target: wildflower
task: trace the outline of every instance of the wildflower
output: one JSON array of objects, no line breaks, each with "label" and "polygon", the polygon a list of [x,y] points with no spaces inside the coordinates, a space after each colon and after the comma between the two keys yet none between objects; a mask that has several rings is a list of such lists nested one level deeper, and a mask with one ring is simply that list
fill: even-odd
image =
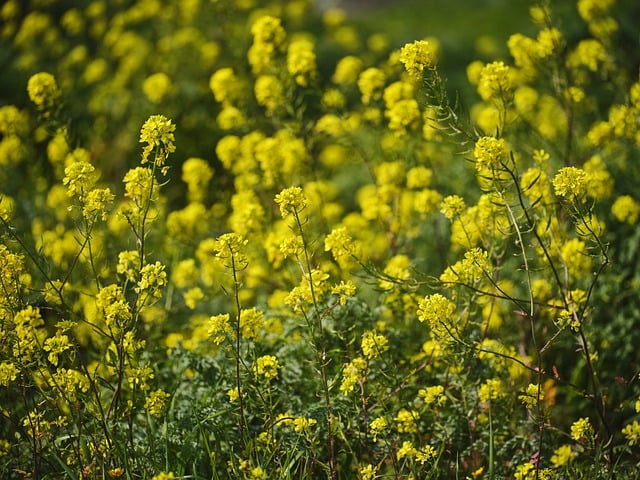
[{"label": "wildflower", "polygon": [[437,293],[425,297],[419,301],[417,313],[418,319],[422,322],[427,322],[431,330],[438,336],[444,335],[446,331],[445,325],[449,325],[453,319],[453,315],[456,308],[455,304],[441,294]]},{"label": "wildflower", "polygon": [[287,53],[287,71],[294,79],[296,83],[301,86],[308,86],[310,79],[314,78],[317,74],[316,57],[313,42],[305,38],[292,41],[289,45]]},{"label": "wildflower", "polygon": [[254,93],[257,103],[265,108],[269,114],[273,114],[284,105],[286,100],[284,90],[281,82],[275,75],[261,75],[256,80],[254,86]]},{"label": "wildflower", "polygon": [[278,371],[281,367],[276,357],[271,355],[265,355],[257,359],[254,365],[253,370],[255,374],[263,376],[267,379],[273,379],[278,377]]},{"label": "wildflower", "polygon": [[486,65],[481,71],[479,76],[478,91],[483,100],[488,100],[498,98],[504,98],[508,92],[511,86],[511,82],[509,76],[509,67],[501,61],[497,61]]},{"label": "wildflower", "polygon": [[109,469],[107,472],[109,476],[109,478],[119,478],[123,475],[125,471],[123,467],[114,467],[116,468]]},{"label": "wildflower", "polygon": [[588,418],[581,418],[574,422],[571,427],[571,438],[576,441],[589,440],[593,438],[594,432],[593,427],[592,427]]},{"label": "wildflower", "polygon": [[525,406],[529,409],[534,409],[538,403],[544,399],[544,393],[541,389],[540,392],[538,385],[534,384],[529,384],[526,388],[525,392],[518,397]]},{"label": "wildflower", "polygon": [[54,337],[51,337],[45,340],[44,349],[45,351],[49,352],[48,356],[48,360],[54,365],[58,365],[58,357],[59,355],[72,347],[68,336],[66,335],[57,333]]},{"label": "wildflower", "polygon": [[121,287],[117,285],[113,284],[104,287],[99,291],[95,298],[96,304],[99,310],[104,316],[107,327],[111,329],[119,330],[132,318],[132,314]]},{"label": "wildflower", "polygon": [[175,478],[173,473],[171,472],[165,473],[167,472],[162,472],[153,476],[151,480],[172,480]]},{"label": "wildflower", "polygon": [[410,458],[416,455],[417,451],[413,445],[411,441],[403,441],[401,448],[397,450],[396,457],[398,461],[405,457],[409,457]]},{"label": "wildflower", "polygon": [[340,284],[336,285],[331,288],[331,294],[339,295],[339,301],[340,305],[346,305],[347,298],[355,296],[356,291],[356,287],[351,280],[346,281],[348,282],[341,281]]},{"label": "wildflower", "polygon": [[310,418],[301,417],[297,417],[293,419],[294,431],[297,433],[303,433],[304,431],[317,424],[317,420]]},{"label": "wildflower", "polygon": [[430,405],[435,403],[437,404],[441,404],[447,399],[444,395],[444,387],[441,385],[434,385],[436,386],[431,386],[424,389],[420,389],[418,393],[419,396],[424,399],[425,404]]},{"label": "wildflower", "polygon": [[561,248],[561,255],[569,273],[571,275],[577,278],[588,274],[591,269],[592,263],[591,257],[589,256],[586,243],[581,240],[574,238],[564,243]]},{"label": "wildflower", "polygon": [[106,188],[96,188],[89,191],[84,199],[84,203],[82,212],[84,217],[89,220],[99,217],[104,221],[107,219],[107,208],[114,201],[115,196],[108,187]]},{"label": "wildflower", "polygon": [[479,387],[478,392],[478,396],[481,402],[488,402],[491,400],[496,400],[505,395],[503,384],[501,380],[496,378],[497,379],[489,379]]},{"label": "wildflower", "polygon": [[565,445],[567,444],[561,446],[556,449],[551,457],[552,464],[556,467],[561,467],[565,465],[571,461],[576,455],[576,454],[573,450],[571,445]]},{"label": "wildflower", "polygon": [[414,189],[425,188],[430,186],[433,174],[432,170],[426,167],[419,166],[410,169],[407,173],[406,178],[406,182],[407,188]]},{"label": "wildflower", "polygon": [[338,260],[341,258],[352,255],[354,252],[355,246],[353,238],[349,234],[346,227],[335,227],[325,239],[324,246],[325,251],[330,251],[335,259]]},{"label": "wildflower", "polygon": [[172,84],[171,80],[167,74],[160,72],[149,76],[143,81],[142,86],[143,93],[152,103],[156,104],[160,103],[170,90],[171,90]]},{"label": "wildflower", "polygon": [[516,466],[516,471],[514,475],[514,480],[533,480],[535,473],[534,465],[531,463],[527,463]]},{"label": "wildflower", "polygon": [[357,80],[357,84],[362,96],[362,103],[366,105],[370,104],[372,100],[376,100],[381,97],[383,88],[385,84],[386,77],[383,71],[373,67],[371,67],[361,72]]},{"label": "wildflower", "polygon": [[129,388],[134,389],[137,387],[141,390],[145,391],[150,388],[148,381],[154,378],[154,372],[150,367],[146,366],[139,367],[129,367],[125,368],[125,373],[129,387]]},{"label": "wildflower", "polygon": [[245,247],[248,242],[243,236],[235,233],[228,233],[219,236],[215,241],[214,250],[216,257],[223,260],[229,260],[232,262],[224,265],[229,268],[238,269],[246,268],[247,260],[245,252]]},{"label": "wildflower", "polygon": [[153,201],[157,199],[157,188],[157,183],[150,169],[142,167],[137,167],[127,171],[123,178],[123,182],[125,186],[125,197],[135,201],[137,205],[146,205],[149,200]]},{"label": "wildflower", "polygon": [[361,468],[359,473],[362,480],[373,480],[375,477],[377,473],[378,469],[378,467],[371,464],[366,465],[366,466]]},{"label": "wildflower", "polygon": [[279,206],[282,217],[285,218],[290,214],[296,215],[306,207],[306,200],[300,187],[290,187],[283,190],[275,196],[275,201]]},{"label": "wildflower", "polygon": [[162,115],[152,115],[146,120],[141,129],[139,142],[148,144],[143,148],[142,163],[146,163],[151,152],[156,149],[155,165],[159,166],[164,165],[167,155],[175,151],[175,147],[174,143],[175,139],[174,135],[175,127],[171,120]]},{"label": "wildflower", "polygon": [[261,466],[257,466],[257,467],[252,468],[249,474],[249,480],[266,480],[269,478],[267,474]]},{"label": "wildflower", "polygon": [[633,423],[629,424],[623,428],[621,432],[627,440],[630,445],[634,445],[640,443],[640,423],[636,420],[634,420]]},{"label": "wildflower", "polygon": [[415,456],[417,461],[423,464],[426,462],[435,458],[437,454],[435,448],[430,445],[426,445],[417,451]]},{"label": "wildflower", "polygon": [[206,191],[210,181],[214,174],[213,170],[207,161],[201,158],[190,157],[183,162],[182,169],[182,174],[181,179],[187,184],[189,200],[192,202],[198,202],[203,201],[206,195]]},{"label": "wildflower", "polygon": [[343,378],[340,387],[340,391],[344,394],[350,393],[354,390],[356,383],[363,382],[367,371],[367,361],[361,357],[356,357],[343,368]]},{"label": "wildflower", "polygon": [[233,403],[234,402],[239,399],[240,394],[239,390],[237,387],[227,391],[227,394],[229,398],[229,401]]},{"label": "wildflower", "polygon": [[418,102],[414,99],[404,99],[396,102],[389,108],[385,112],[385,117],[387,117],[389,121],[389,129],[399,134],[403,133],[407,130],[415,130],[419,125],[421,114]]},{"label": "wildflower", "polygon": [[506,147],[504,139],[500,139],[493,137],[481,137],[476,143],[474,149],[474,155],[476,159],[476,168],[479,172],[485,169],[501,169],[503,159],[506,153]]},{"label": "wildflower", "polygon": [[423,70],[432,68],[434,61],[434,53],[428,41],[423,40],[404,45],[400,51],[399,60],[405,67],[409,75],[417,79],[421,79],[425,71]]},{"label": "wildflower", "polygon": [[584,196],[587,192],[587,176],[585,170],[575,167],[564,167],[559,170],[553,180],[553,184],[556,195],[573,199],[578,199]]},{"label": "wildflower", "polygon": [[359,57],[353,56],[346,56],[339,60],[337,64],[332,78],[332,82],[339,85],[353,84],[357,81],[359,75],[362,70],[363,62]]},{"label": "wildflower", "polygon": [[640,214],[640,204],[632,197],[628,195],[622,195],[616,199],[611,207],[611,212],[618,221],[628,223],[630,226],[636,223]]},{"label": "wildflower", "polygon": [[161,415],[167,400],[171,395],[160,389],[157,390],[149,393],[145,400],[144,408],[148,411],[150,415],[155,416],[159,416]]},{"label": "wildflower", "polygon": [[286,38],[286,33],[279,18],[268,15],[264,15],[257,19],[251,26],[251,32],[255,43],[268,44],[274,47],[277,47],[283,44]]},{"label": "wildflower", "polygon": [[67,165],[64,171],[66,176],[63,179],[63,184],[67,186],[67,192],[69,196],[76,196],[82,201],[85,195],[93,186],[97,178],[95,173],[95,169],[89,160],[89,155],[87,151],[83,149],[76,149],[67,156]]},{"label": "wildflower", "polygon": [[60,91],[57,85],[55,77],[49,73],[45,72],[41,72],[31,76],[28,81],[27,87],[27,91],[30,99],[34,104],[40,108],[50,108],[60,96]]},{"label": "wildflower", "polygon": [[265,326],[264,313],[254,307],[249,309],[242,309],[240,313],[240,329],[243,338],[250,339],[256,339],[259,331]]},{"label": "wildflower", "polygon": [[8,386],[12,381],[16,380],[19,371],[15,364],[11,362],[5,362],[0,363],[0,385],[4,386]]},{"label": "wildflower", "polygon": [[418,429],[416,421],[419,417],[418,412],[402,408],[398,412],[395,418],[397,431],[401,433],[417,433]]},{"label": "wildflower", "polygon": [[155,264],[148,264],[142,267],[140,274],[140,278],[135,289],[138,294],[146,290],[156,298],[161,298],[162,294],[160,287],[167,285],[167,276],[165,271],[165,266],[156,260]]},{"label": "wildflower", "polygon": [[377,441],[377,436],[386,430],[388,426],[386,419],[383,417],[377,417],[376,419],[372,420],[369,426],[370,428],[370,432],[373,437],[373,442]]},{"label": "wildflower", "polygon": [[241,99],[243,95],[243,90],[242,83],[238,77],[235,74],[232,68],[226,67],[218,70],[212,74],[209,80],[209,86],[213,94],[216,101],[223,104],[225,107]]},{"label": "wildflower", "polygon": [[235,339],[235,330],[231,324],[229,314],[219,314],[210,317],[208,325],[208,335],[215,344],[219,345],[229,338],[230,339]]},{"label": "wildflower", "polygon": [[463,198],[457,195],[451,195],[444,198],[441,203],[440,208],[441,213],[448,219],[451,220],[459,216],[466,210],[466,206]]},{"label": "wildflower", "polygon": [[388,340],[385,336],[375,333],[375,331],[368,331],[363,334],[361,344],[361,348],[365,357],[370,360],[375,358],[383,352],[388,349]]}]

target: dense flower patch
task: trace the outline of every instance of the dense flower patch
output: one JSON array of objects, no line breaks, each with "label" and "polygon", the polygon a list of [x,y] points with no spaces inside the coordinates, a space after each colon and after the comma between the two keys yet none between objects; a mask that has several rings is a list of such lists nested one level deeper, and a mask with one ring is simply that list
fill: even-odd
[{"label": "dense flower patch", "polygon": [[[393,46],[383,35],[356,30],[341,9],[317,11],[311,1],[94,1],[89,3],[9,0],[0,8],[2,49],[8,72],[0,108],[0,404],[0,473],[3,478],[201,478],[288,479],[460,478],[513,479],[633,478],[640,465],[640,430],[638,257],[640,94],[634,1],[579,0],[571,11],[556,12],[550,2],[537,2],[529,9],[537,35],[512,34],[506,58],[479,60],[465,67],[475,100],[471,106],[457,102],[437,65],[445,52],[435,37]],[[634,50],[624,45],[635,34]]]}]

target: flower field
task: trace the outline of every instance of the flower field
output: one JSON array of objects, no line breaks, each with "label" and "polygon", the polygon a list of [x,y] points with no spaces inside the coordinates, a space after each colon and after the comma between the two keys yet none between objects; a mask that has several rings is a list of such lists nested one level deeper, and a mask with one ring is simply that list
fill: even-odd
[{"label": "flower field", "polygon": [[483,35],[471,63],[447,61],[447,45],[429,33],[401,44],[334,7],[319,8],[310,0],[92,0],[7,0],[0,8],[0,475],[1,479],[477,479],[498,480],[640,478],[640,229],[640,59],[639,4],[630,0],[532,1],[526,33],[510,32],[500,48]]}]

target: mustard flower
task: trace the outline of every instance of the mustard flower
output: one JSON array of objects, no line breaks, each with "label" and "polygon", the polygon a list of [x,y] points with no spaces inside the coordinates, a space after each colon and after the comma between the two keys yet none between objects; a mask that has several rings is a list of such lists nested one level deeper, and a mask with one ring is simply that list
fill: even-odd
[{"label": "mustard flower", "polygon": [[246,267],[247,261],[245,250],[245,247],[248,242],[243,236],[235,233],[228,233],[219,236],[215,241],[214,249],[215,255],[218,258],[226,261],[230,259],[231,263],[224,263],[228,268],[241,269]]},{"label": "mustard flower", "polygon": [[364,382],[368,367],[367,361],[361,357],[357,357],[344,366],[342,375],[343,377],[339,390],[346,395],[354,391],[355,387],[358,383]]},{"label": "mustard flower", "polygon": [[156,104],[161,103],[164,98],[170,91],[172,87],[172,83],[170,78],[166,73],[159,72],[149,76],[143,81],[142,86],[143,93],[152,103]]},{"label": "mustard flower", "polygon": [[156,298],[161,298],[162,295],[161,288],[167,284],[167,276],[165,270],[165,266],[158,261],[153,264],[144,265],[140,271],[140,278],[135,289],[136,293],[148,292]]},{"label": "mustard flower", "polygon": [[93,186],[97,178],[94,167],[89,160],[89,155],[87,151],[83,149],[76,149],[67,156],[67,160],[68,164],[65,169],[65,176],[62,183],[68,187],[68,196],[76,196],[82,201],[84,196]]},{"label": "mustard flower", "polygon": [[502,162],[506,154],[506,145],[504,139],[484,136],[480,138],[476,143],[474,149],[474,155],[476,159],[476,170],[481,171],[488,169],[502,169]]},{"label": "mustard flower", "polygon": [[480,74],[477,89],[483,100],[489,100],[499,98],[505,98],[511,87],[510,74],[509,67],[501,61],[496,61],[485,65]]},{"label": "mustard flower", "polygon": [[636,419],[630,424],[626,425],[621,432],[624,436],[629,444],[633,446],[640,443],[640,424]]},{"label": "mustard flower", "polygon": [[19,373],[19,370],[13,362],[4,362],[0,363],[0,385],[7,387],[9,386],[11,382],[15,381]]},{"label": "mustard flower", "polygon": [[183,297],[186,306],[192,310],[196,308],[199,302],[205,297],[204,293],[200,287],[192,287],[183,293]]},{"label": "mustard flower", "polygon": [[416,451],[415,459],[420,463],[423,464],[433,459],[437,456],[437,452],[435,448],[430,445],[426,445]]},{"label": "mustard flower", "polygon": [[410,441],[403,441],[401,448],[397,450],[396,456],[397,460],[401,460],[401,459],[406,457],[411,458],[417,454],[417,450]]},{"label": "mustard flower", "polygon": [[146,391],[150,389],[149,380],[152,380],[155,376],[153,369],[147,366],[141,366],[137,367],[125,367],[125,374],[130,389],[134,389],[138,388],[143,391]]},{"label": "mustard flower", "polygon": [[229,401],[232,403],[239,399],[240,393],[238,388],[237,387],[227,391],[227,394],[229,398]]},{"label": "mustard flower", "polygon": [[452,220],[455,218],[460,216],[466,209],[465,202],[463,198],[457,195],[451,195],[444,198],[441,203],[440,208],[441,213],[448,219]]},{"label": "mustard flower", "polygon": [[370,432],[373,438],[373,442],[377,441],[377,437],[387,429],[388,425],[386,419],[383,417],[378,417],[371,421],[369,426]]},{"label": "mustard flower", "polygon": [[216,122],[221,129],[226,131],[245,128],[248,122],[246,117],[242,110],[232,105],[224,105],[216,118]]},{"label": "mustard flower", "polygon": [[335,260],[352,255],[355,251],[355,244],[353,238],[349,234],[345,226],[334,228],[325,239],[324,246],[325,251],[330,251]]},{"label": "mustard flower", "polygon": [[118,257],[118,262],[116,268],[117,273],[124,275],[127,280],[132,281],[136,278],[138,270],[140,267],[140,259],[138,251],[131,250],[129,251],[125,251],[119,252]]},{"label": "mustard flower", "polygon": [[175,478],[173,473],[171,472],[161,472],[153,476],[151,480],[172,480]]},{"label": "mustard flower", "polygon": [[280,244],[279,248],[284,258],[293,257],[298,258],[304,251],[304,245],[303,238],[299,235],[289,235],[284,238]]},{"label": "mustard flower", "polygon": [[571,430],[570,434],[572,439],[579,442],[584,440],[588,440],[592,439],[594,435],[594,431],[592,427],[588,418],[580,418],[574,422],[571,426]]},{"label": "mustard flower", "polygon": [[236,75],[233,69],[229,67],[225,67],[218,70],[211,75],[209,81],[209,86],[213,94],[216,101],[225,105],[231,104],[241,99],[244,95],[242,82]]},{"label": "mustard flower", "polygon": [[592,261],[587,249],[587,245],[581,240],[574,238],[564,243],[561,248],[562,259],[568,270],[569,274],[577,278],[588,275],[592,266]]},{"label": "mustard flower", "polygon": [[632,197],[628,195],[622,195],[616,199],[611,207],[611,211],[613,215],[618,221],[627,223],[633,225],[636,223],[640,214],[640,204]]},{"label": "mustard flower", "polygon": [[561,467],[565,465],[575,458],[577,455],[573,450],[571,445],[567,445],[565,444],[555,449],[553,454],[550,460],[554,467]]},{"label": "mustard flower", "polygon": [[381,98],[382,93],[386,80],[386,76],[382,70],[372,67],[360,73],[357,82],[358,87],[360,91],[363,104],[368,105],[374,100]]},{"label": "mustard flower", "polygon": [[415,421],[419,418],[419,414],[414,410],[409,410],[405,408],[401,408],[398,412],[395,418],[396,426],[398,432],[403,433],[418,433],[418,427]]},{"label": "mustard flower", "polygon": [[272,355],[266,355],[256,359],[256,361],[253,367],[253,370],[256,375],[263,376],[267,379],[273,379],[278,377],[278,371],[281,367],[276,357]]},{"label": "mustard flower", "polygon": [[0,107],[0,134],[7,137],[15,136],[22,137],[28,133],[29,129],[29,117],[26,111],[21,110],[13,105],[7,105]]},{"label": "mustard flower", "polygon": [[48,352],[48,360],[54,365],[58,365],[58,359],[60,354],[70,349],[72,345],[67,335],[63,334],[56,333],[56,335],[45,340],[43,349]]},{"label": "mustard flower", "polygon": [[240,313],[240,328],[242,337],[248,339],[256,339],[260,330],[265,327],[264,313],[254,307],[249,309],[242,309]]},{"label": "mustard flower", "polygon": [[544,400],[544,391],[536,384],[528,384],[526,388],[524,393],[518,396],[518,399],[524,404],[526,408],[531,410],[535,409],[538,404]]},{"label": "mustard flower", "polygon": [[349,55],[339,60],[337,64],[333,75],[331,79],[333,83],[340,85],[353,84],[357,81],[363,66],[363,61],[358,57]]},{"label": "mustard flower", "polygon": [[376,476],[379,467],[371,464],[368,464],[360,469],[359,473],[362,480],[373,480]]},{"label": "mustard flower", "polygon": [[171,120],[162,115],[151,115],[145,122],[141,128],[139,142],[148,144],[143,148],[142,161],[143,164],[147,162],[148,158],[152,151],[156,150],[155,162],[158,167],[164,165],[167,155],[175,151],[175,147],[174,143],[175,139],[174,135],[175,127]]},{"label": "mustard flower", "polygon": [[293,419],[294,432],[298,433],[302,433],[317,424],[317,420],[311,418],[301,417],[297,417]]},{"label": "mustard flower", "polygon": [[136,167],[127,171],[123,178],[123,182],[125,186],[125,197],[135,201],[139,207],[146,204],[148,200],[154,201],[158,199],[157,192],[157,183],[150,169],[142,167]]},{"label": "mustard flower", "polygon": [[30,99],[34,104],[40,108],[48,108],[52,106],[60,96],[60,92],[55,78],[52,74],[45,72],[41,72],[31,76],[28,81],[27,87],[27,91]]},{"label": "mustard flower", "polygon": [[251,32],[255,43],[269,44],[275,47],[277,47],[283,44],[286,38],[286,33],[281,24],[281,20],[275,16],[265,15],[258,18],[251,26]]},{"label": "mustard flower", "polygon": [[167,400],[171,395],[160,389],[157,390],[149,393],[146,397],[144,407],[150,415],[155,416],[161,416]]},{"label": "mustard flower", "polygon": [[303,86],[308,86],[310,80],[314,78],[317,74],[316,56],[314,50],[314,46],[313,42],[305,38],[301,38],[291,41],[288,47],[287,54],[287,71],[298,85]]},{"label": "mustard flower", "polygon": [[269,114],[272,114],[282,107],[286,104],[286,99],[283,86],[279,79],[274,75],[260,75],[256,80],[254,86],[254,93],[257,103],[265,108]]},{"label": "mustard flower", "polygon": [[207,334],[215,344],[219,345],[229,338],[231,340],[235,339],[235,330],[231,324],[229,314],[217,314],[219,315],[214,315],[209,318]]},{"label": "mustard flower", "polygon": [[346,305],[347,298],[355,296],[356,291],[356,287],[351,280],[346,281],[348,282],[341,281],[340,284],[336,285],[331,288],[331,293],[335,295],[339,295],[339,301],[340,305]]},{"label": "mustard flower", "polygon": [[419,306],[417,312],[418,319],[422,322],[427,322],[431,330],[438,336],[446,335],[446,330],[445,326],[451,324],[456,307],[454,303],[439,293],[436,293],[425,297],[419,301]]},{"label": "mustard flower", "polygon": [[213,170],[207,161],[201,158],[191,157],[186,159],[182,165],[182,174],[181,179],[187,184],[189,200],[195,202],[201,201],[205,198],[208,185],[214,174]]},{"label": "mustard flower", "polygon": [[430,186],[433,174],[432,170],[426,167],[421,166],[411,168],[407,173],[406,180],[407,188],[414,189],[421,188],[425,188]]},{"label": "mustard flower", "polygon": [[553,184],[556,195],[573,199],[581,199],[587,192],[587,175],[584,170],[576,167],[564,167],[559,169],[553,180]]},{"label": "mustard flower", "polygon": [[425,404],[430,405],[435,403],[439,405],[443,403],[446,399],[444,392],[444,387],[441,385],[435,385],[419,390],[418,395],[424,400]]},{"label": "mustard flower", "polygon": [[491,400],[496,400],[504,396],[505,393],[503,384],[500,379],[494,378],[496,379],[489,379],[481,385],[478,390],[478,397],[481,402],[488,402]]},{"label": "mustard flower", "polygon": [[282,217],[285,218],[291,214],[297,215],[300,212],[306,207],[306,199],[300,187],[290,187],[283,190],[275,196],[275,201],[279,206]]},{"label": "mustard flower", "polygon": [[429,42],[425,40],[420,40],[404,45],[400,51],[399,59],[411,77],[421,80],[425,70],[432,68],[434,61],[434,53]]},{"label": "mustard flower", "polygon": [[125,325],[132,317],[132,313],[129,305],[120,286],[113,284],[101,288],[95,297],[96,305],[104,316],[107,327],[117,331]]},{"label": "mustard flower", "polygon": [[94,188],[87,193],[84,199],[84,203],[82,212],[84,217],[89,220],[99,217],[104,221],[107,219],[108,208],[112,203],[115,197],[115,196],[108,187],[106,188]]},{"label": "mustard flower", "polygon": [[363,334],[361,342],[361,347],[364,357],[370,360],[375,358],[388,349],[388,339],[383,335],[378,334],[374,331],[368,331]]},{"label": "mustard flower", "polygon": [[418,103],[415,99],[404,99],[396,102],[389,108],[385,112],[385,116],[389,121],[389,129],[393,131],[397,134],[405,133],[408,130],[414,130],[418,128],[422,115]]}]

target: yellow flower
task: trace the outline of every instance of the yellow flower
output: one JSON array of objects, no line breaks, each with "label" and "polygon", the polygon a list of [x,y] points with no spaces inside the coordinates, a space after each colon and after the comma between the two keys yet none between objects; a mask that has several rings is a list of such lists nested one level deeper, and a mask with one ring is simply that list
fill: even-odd
[{"label": "yellow flower", "polygon": [[577,455],[573,451],[571,445],[562,445],[555,450],[551,458],[552,464],[556,467],[560,467],[565,465],[573,459]]},{"label": "yellow flower", "polygon": [[434,53],[428,41],[424,40],[420,40],[406,45],[400,50],[399,60],[405,67],[409,75],[417,79],[421,79],[424,73],[424,70],[432,68],[434,61]]},{"label": "yellow flower", "polygon": [[556,195],[564,197],[577,198],[583,197],[587,192],[587,176],[585,171],[576,167],[566,167],[559,169],[553,180],[553,184]]},{"label": "yellow flower", "polygon": [[263,376],[267,379],[273,379],[278,377],[278,371],[281,367],[276,357],[271,355],[265,355],[257,359],[254,365],[253,370],[255,374]]},{"label": "yellow flower", "polygon": [[60,96],[60,91],[57,85],[55,77],[49,73],[45,72],[40,72],[30,77],[27,86],[27,90],[29,97],[34,104],[41,108],[51,107]]},{"label": "yellow flower", "polygon": [[498,169],[502,168],[502,161],[506,153],[506,147],[504,139],[500,139],[493,137],[485,137],[480,138],[476,143],[474,149],[474,155],[476,159],[476,168],[479,172],[485,169]]},{"label": "yellow flower", "polygon": [[171,120],[162,115],[152,115],[146,120],[141,129],[139,142],[148,144],[143,148],[142,163],[146,163],[151,152],[155,149],[157,149],[155,161],[157,166],[162,166],[164,163],[168,154],[175,151],[175,147],[174,143],[175,139],[174,135],[175,127]]},{"label": "yellow flower", "polygon": [[285,218],[290,214],[294,214],[296,215],[306,207],[306,200],[300,187],[290,187],[283,190],[275,196],[275,201],[279,206],[282,217]]},{"label": "yellow flower", "polygon": [[615,200],[611,208],[611,212],[618,221],[627,223],[631,225],[636,223],[640,214],[640,204],[632,197],[628,195],[622,195]]},{"label": "yellow flower", "polygon": [[150,415],[155,416],[159,416],[161,415],[167,400],[170,396],[169,394],[160,389],[153,392],[150,392],[145,400],[144,408],[148,411]]},{"label": "yellow flower", "polygon": [[171,89],[172,85],[171,80],[165,73],[160,72],[151,75],[144,80],[142,84],[142,89],[144,94],[151,102],[156,104],[160,103]]}]

